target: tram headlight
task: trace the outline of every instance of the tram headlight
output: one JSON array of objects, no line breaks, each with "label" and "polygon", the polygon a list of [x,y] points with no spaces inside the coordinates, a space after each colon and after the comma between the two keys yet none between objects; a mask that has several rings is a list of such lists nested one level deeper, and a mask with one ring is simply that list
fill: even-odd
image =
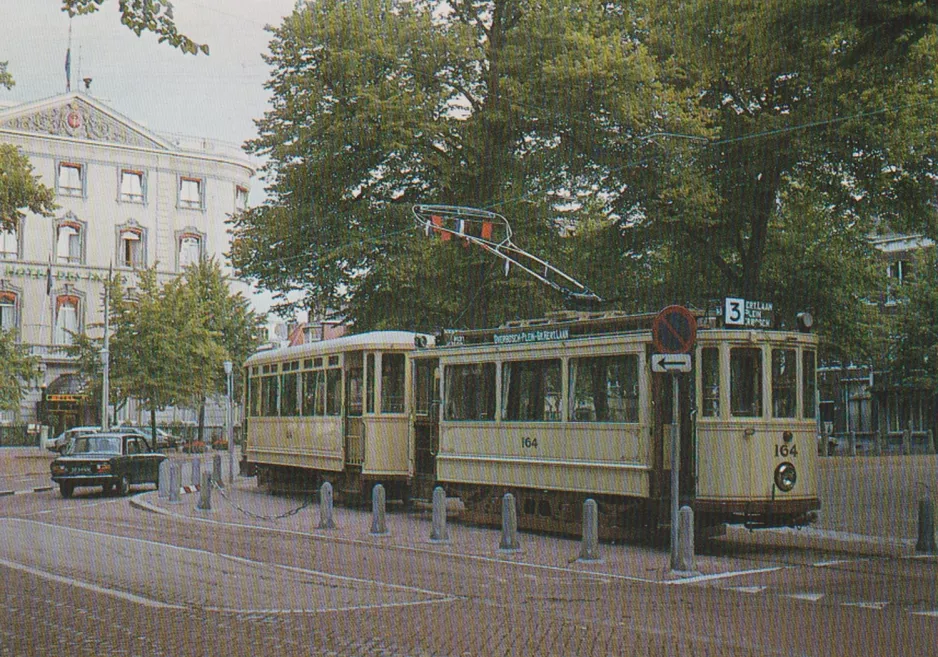
[{"label": "tram headlight", "polygon": [[784,492],[788,492],[792,490],[797,480],[797,475],[795,467],[792,463],[786,462],[779,465],[776,469],[774,475],[774,480],[777,488]]}]

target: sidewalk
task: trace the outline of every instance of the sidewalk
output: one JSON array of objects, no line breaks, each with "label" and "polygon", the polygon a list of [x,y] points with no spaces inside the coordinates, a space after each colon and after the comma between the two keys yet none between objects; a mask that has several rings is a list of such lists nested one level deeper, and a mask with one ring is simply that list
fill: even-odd
[{"label": "sidewalk", "polygon": [[36,447],[1,447],[0,452],[0,476],[17,476],[45,474],[49,474],[49,464],[58,455],[53,452]]},{"label": "sidewalk", "polygon": [[[783,568],[787,565],[773,560],[773,550],[741,549],[733,542],[733,548],[722,552],[718,546],[708,554],[696,556],[697,574],[675,574],[670,571],[670,553],[667,546],[659,547],[637,544],[618,545],[601,543],[599,547],[600,561],[578,562],[581,541],[571,538],[519,532],[520,552],[499,551],[500,528],[464,525],[450,514],[447,524],[450,541],[446,543],[430,542],[431,510],[413,510],[406,513],[389,503],[387,517],[388,536],[370,535],[372,517],[370,508],[353,508],[337,505],[334,512],[337,529],[319,530],[320,509],[317,501],[301,508],[306,502],[299,496],[273,495],[257,487],[253,478],[237,478],[234,485],[227,485],[223,491],[213,490],[211,500],[212,510],[198,510],[199,493],[181,494],[179,502],[172,503],[153,490],[133,497],[130,504],[138,508],[192,522],[212,522],[264,531],[305,534],[318,541],[381,545],[391,549],[452,555],[456,558],[513,563],[527,568],[589,574],[598,577],[662,584],[684,584],[742,576],[753,571]],[[797,538],[805,542],[804,549],[810,553],[821,548],[806,533]],[[766,531],[760,540],[791,542],[783,535]],[[730,528],[730,540],[740,532],[750,535],[742,529]],[[911,552],[900,545],[897,552]]]}]

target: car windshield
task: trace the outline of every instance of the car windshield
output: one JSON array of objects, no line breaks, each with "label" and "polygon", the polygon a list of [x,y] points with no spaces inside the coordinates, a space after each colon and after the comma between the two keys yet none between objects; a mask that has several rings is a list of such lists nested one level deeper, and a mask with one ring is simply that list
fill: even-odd
[{"label": "car windshield", "polygon": [[70,450],[70,454],[93,453],[121,454],[121,439],[118,437],[82,436],[75,439]]}]

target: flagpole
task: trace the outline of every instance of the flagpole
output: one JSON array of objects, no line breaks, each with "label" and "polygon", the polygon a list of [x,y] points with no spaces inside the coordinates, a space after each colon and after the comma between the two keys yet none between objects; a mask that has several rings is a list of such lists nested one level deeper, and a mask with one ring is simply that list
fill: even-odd
[{"label": "flagpole", "polygon": [[66,82],[66,93],[69,93],[71,89],[71,52],[72,30],[72,19],[70,15],[69,21],[68,42],[65,64]]}]

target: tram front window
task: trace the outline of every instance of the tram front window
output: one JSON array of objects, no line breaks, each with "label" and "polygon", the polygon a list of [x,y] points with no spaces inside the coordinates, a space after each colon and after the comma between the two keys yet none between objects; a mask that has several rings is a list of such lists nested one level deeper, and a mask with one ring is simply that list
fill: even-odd
[{"label": "tram front window", "polygon": [[793,349],[772,349],[772,416],[780,418],[792,418],[796,416],[797,382],[797,352]]},{"label": "tram front window", "polygon": [[701,353],[702,371],[702,413],[704,417],[720,417],[720,391],[719,380],[720,376],[719,359],[719,350],[713,347],[703,348]]},{"label": "tram front window", "polygon": [[814,419],[816,415],[816,372],[815,351],[805,350],[802,355],[802,375],[803,381],[802,386],[803,402],[802,406],[803,410],[803,417],[809,419]]},{"label": "tram front window", "polygon": [[381,413],[404,413],[404,386],[405,360],[403,354],[394,354],[384,353],[381,360],[381,372],[382,376],[381,387]]},{"label": "tram front window", "polygon": [[758,417],[762,415],[762,351],[758,348],[741,347],[730,349],[730,380],[731,412],[734,417]]}]

